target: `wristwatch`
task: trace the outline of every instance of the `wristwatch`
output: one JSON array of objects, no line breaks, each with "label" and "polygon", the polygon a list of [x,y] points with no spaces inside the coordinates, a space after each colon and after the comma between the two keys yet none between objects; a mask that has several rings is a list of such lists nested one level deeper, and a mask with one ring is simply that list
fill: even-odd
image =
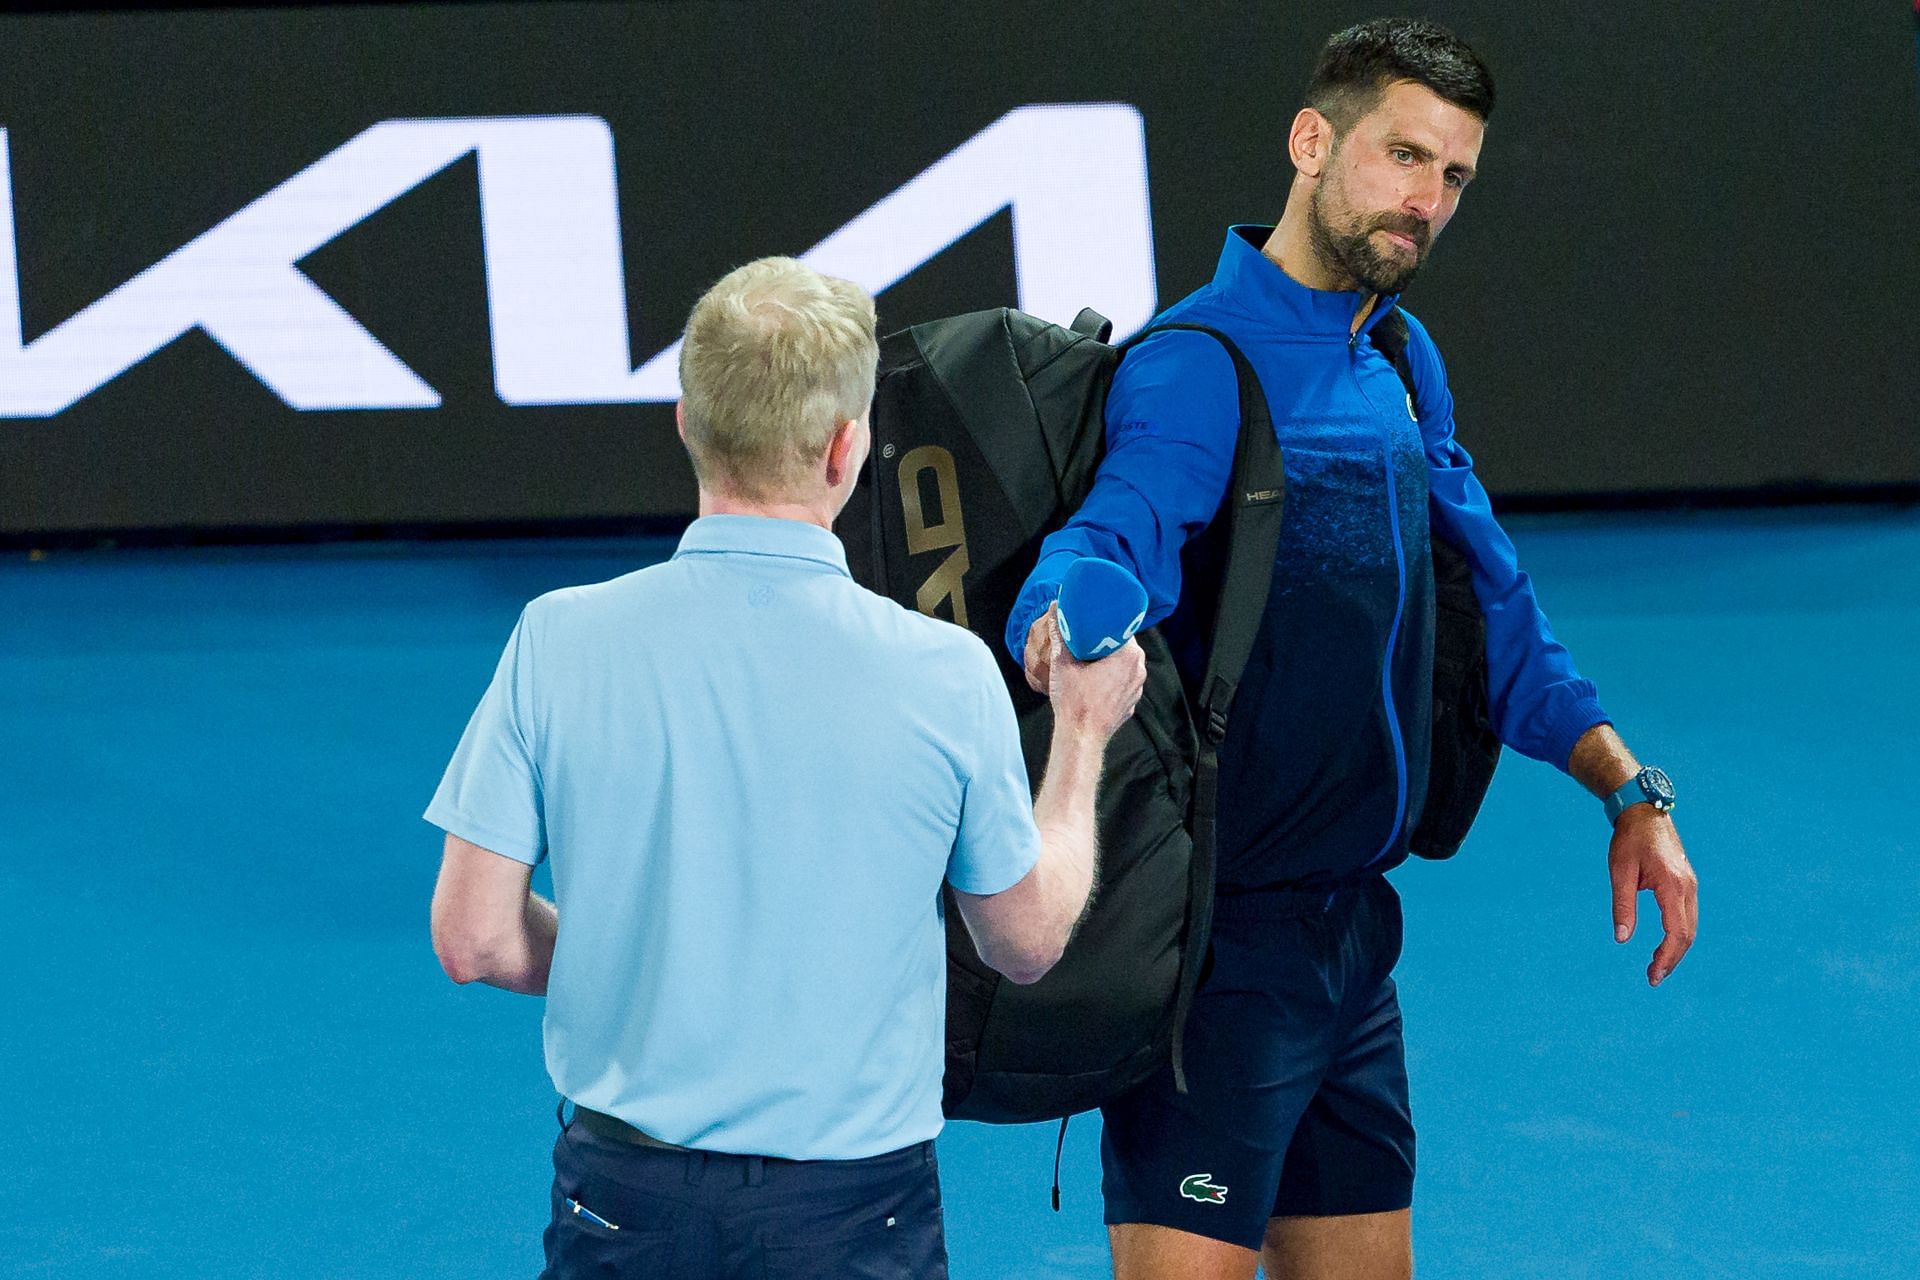
[{"label": "wristwatch", "polygon": [[1660,813],[1669,813],[1675,804],[1676,794],[1672,781],[1662,769],[1651,767],[1644,767],[1604,800],[1604,808],[1609,821],[1614,824],[1628,807],[1641,803],[1649,803]]}]

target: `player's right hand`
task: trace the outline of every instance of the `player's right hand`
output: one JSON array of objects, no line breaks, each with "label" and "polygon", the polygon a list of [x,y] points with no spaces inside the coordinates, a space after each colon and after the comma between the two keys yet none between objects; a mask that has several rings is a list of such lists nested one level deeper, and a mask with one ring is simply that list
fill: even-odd
[{"label": "player's right hand", "polygon": [[1057,724],[1097,734],[1104,743],[1133,713],[1142,693],[1146,670],[1144,653],[1137,641],[1131,639],[1122,648],[1092,661],[1081,662],[1062,645],[1051,611],[1042,620],[1050,634],[1043,669]]}]

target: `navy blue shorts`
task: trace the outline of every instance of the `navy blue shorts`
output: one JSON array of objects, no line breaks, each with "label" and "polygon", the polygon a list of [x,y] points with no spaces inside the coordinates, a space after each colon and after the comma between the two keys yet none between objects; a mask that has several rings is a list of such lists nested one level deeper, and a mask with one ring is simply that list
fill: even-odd
[{"label": "navy blue shorts", "polygon": [[547,1280],[945,1280],[948,1275],[937,1167],[931,1141],[860,1161],[798,1161],[641,1147],[599,1136],[574,1123],[561,1134],[553,1152],[552,1220],[544,1235]]},{"label": "navy blue shorts", "polygon": [[1382,876],[1328,898],[1324,895],[1218,901],[1208,971],[1191,1009],[1184,1044],[1189,1093],[1178,1094],[1168,1068],[1104,1109],[1103,1188],[1108,1224],[1153,1223],[1250,1248],[1260,1248],[1270,1217],[1387,1212],[1411,1206],[1414,1149],[1399,1007],[1391,971],[1401,952],[1402,924],[1398,895]]}]

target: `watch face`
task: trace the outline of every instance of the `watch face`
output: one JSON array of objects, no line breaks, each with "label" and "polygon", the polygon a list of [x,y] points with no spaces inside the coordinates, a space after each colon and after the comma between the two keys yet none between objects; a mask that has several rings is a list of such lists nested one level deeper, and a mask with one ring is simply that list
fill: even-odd
[{"label": "watch face", "polygon": [[1671,806],[1675,799],[1675,790],[1669,777],[1661,769],[1649,767],[1642,771],[1640,778],[1641,786],[1647,797],[1662,808]]}]

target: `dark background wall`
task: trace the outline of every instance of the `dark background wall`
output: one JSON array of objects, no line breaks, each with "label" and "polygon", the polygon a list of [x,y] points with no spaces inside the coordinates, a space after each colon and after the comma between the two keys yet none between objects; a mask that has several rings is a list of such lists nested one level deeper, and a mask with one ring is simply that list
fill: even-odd
[{"label": "dark background wall", "polygon": [[[1316,49],[1329,31],[1377,12],[1373,3],[1179,5],[705,3],[546,3],[38,12],[0,20],[0,127],[8,131],[24,355],[9,352],[0,314],[0,397],[38,338],[379,121],[403,118],[589,114],[611,127],[633,366],[666,348],[702,287],[746,258],[807,250],[1012,109],[1031,103],[1130,103],[1144,123],[1159,306],[1206,280],[1228,223],[1277,218],[1289,179],[1282,139]],[[1912,18],[1902,0],[1824,0],[1816,5],[1432,2],[1421,7],[1471,40],[1494,68],[1501,94],[1477,181],[1408,299],[1447,354],[1466,444],[1508,504],[1581,504],[1614,495],[1843,494],[1920,487],[1920,243],[1920,109]],[[691,511],[692,486],[665,403],[508,406],[495,387],[476,164],[469,155],[300,260],[302,271],[440,395],[436,408],[294,411],[206,333],[191,331],[51,417],[0,417],[0,536],[17,543],[138,529],[209,531],[458,527],[679,516]],[[1011,219],[1002,211],[880,295],[883,328],[1017,299]]]}]

